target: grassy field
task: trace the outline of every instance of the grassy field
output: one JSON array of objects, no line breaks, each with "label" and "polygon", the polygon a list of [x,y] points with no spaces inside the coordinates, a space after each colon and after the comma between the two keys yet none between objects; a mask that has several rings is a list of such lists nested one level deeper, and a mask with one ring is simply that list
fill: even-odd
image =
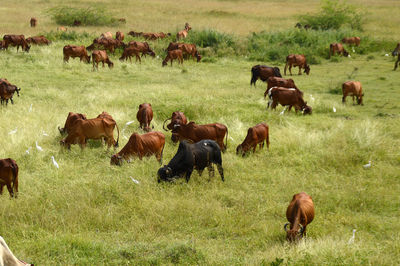
[{"label": "grassy field", "polygon": [[[93,73],[92,66],[72,59],[67,65],[62,62],[62,47],[71,41],[56,41],[48,47],[32,47],[29,54],[17,52],[15,48],[0,52],[0,75],[22,88],[20,97],[14,97],[15,104],[0,107],[0,158],[14,158],[20,167],[20,191],[18,199],[9,200],[6,190],[0,198],[0,234],[19,258],[37,265],[146,265],[150,264],[273,265],[285,264],[304,265],[356,265],[400,265],[400,193],[400,152],[399,71],[393,72],[394,58],[385,56],[386,50],[363,56],[353,52],[351,58],[336,58],[311,67],[311,74],[292,77],[313,109],[311,117],[293,113],[278,114],[284,109],[280,106],[276,111],[267,110],[263,95],[267,84],[258,81],[256,88],[249,86],[252,65],[273,63],[252,61],[244,56],[219,57],[209,62],[185,61],[183,66],[161,67],[162,58],[144,58],[141,64],[118,62],[118,52],[110,57],[115,65],[113,69],[101,68]],[[180,110],[198,124],[219,122],[229,127],[228,151],[223,155],[225,183],[217,175],[209,181],[206,171],[201,178],[196,172],[188,183],[180,180],[174,184],[157,184],[156,173],[160,166],[154,157],[125,163],[120,167],[110,166],[110,156],[115,152],[93,141],[83,151],[75,144],[70,151],[60,148],[58,126],[63,126],[69,111],[80,112],[91,118],[105,111],[110,113],[123,131],[120,137],[120,147],[126,144],[130,134],[139,130],[136,115],[138,104],[151,102],[154,112],[154,130],[162,131],[162,123],[173,111]],[[252,31],[285,30],[294,27],[297,13],[317,11],[319,1],[185,1],[178,5],[173,1],[115,1],[67,1],[72,6],[103,5],[128,20],[119,30],[168,31],[175,33],[188,20],[193,28],[210,28],[244,38]],[[28,35],[55,30],[56,26],[42,11],[57,4],[52,1],[16,1],[4,0],[0,8],[0,33],[21,33]],[[317,216],[309,226],[307,240],[294,245],[286,243],[283,226],[286,221],[285,212],[292,195],[303,190],[313,197]],[[369,1],[349,1],[373,9],[366,25],[366,34],[388,40],[399,41],[396,26],[399,22],[397,1]],[[243,158],[235,155],[235,148],[245,138],[247,128],[266,121],[270,128],[270,150],[258,151]],[[364,106],[352,105],[350,96],[345,104],[341,103],[341,84],[350,79],[361,81],[365,92]],[[170,161],[178,147],[170,141],[170,133],[165,133],[167,141],[164,153],[164,164]],[[98,34],[107,30],[115,32],[117,28],[97,27],[82,27],[75,30]],[[34,29],[28,28],[30,16],[39,17],[39,26]],[[155,43],[157,54],[168,44],[164,41]],[[353,229],[357,230],[354,244],[347,244]],[[52,155],[61,167],[57,170],[51,162]],[[373,166],[366,171],[362,166],[371,160]],[[78,40],[88,46],[91,37]],[[35,147],[36,140],[44,151],[40,152]],[[277,64],[283,73],[284,61]],[[140,183],[134,184],[130,177],[137,179]]]}]

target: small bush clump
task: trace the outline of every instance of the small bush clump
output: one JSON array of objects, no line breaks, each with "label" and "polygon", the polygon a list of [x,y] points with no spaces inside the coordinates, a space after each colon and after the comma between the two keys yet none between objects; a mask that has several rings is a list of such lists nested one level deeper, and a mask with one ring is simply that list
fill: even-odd
[{"label": "small bush clump", "polygon": [[111,15],[103,8],[94,8],[90,7],[86,8],[79,8],[69,7],[63,6],[65,7],[56,7],[48,9],[47,12],[50,16],[57,24],[62,25],[67,25],[72,26],[76,25],[76,22],[79,22],[79,25],[88,26],[115,26],[119,24],[119,20]]}]

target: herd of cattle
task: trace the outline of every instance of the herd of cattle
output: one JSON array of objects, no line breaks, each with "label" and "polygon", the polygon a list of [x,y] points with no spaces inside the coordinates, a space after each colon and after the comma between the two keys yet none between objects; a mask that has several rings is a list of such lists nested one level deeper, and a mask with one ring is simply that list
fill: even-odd
[{"label": "herd of cattle", "polygon": [[[183,112],[175,111],[163,124],[163,129],[172,132],[171,138],[174,143],[180,142],[176,153],[169,163],[160,168],[157,173],[158,181],[172,181],[179,177],[184,177],[188,183],[194,168],[201,175],[204,169],[208,168],[209,176],[214,176],[214,163],[216,166],[223,182],[224,180],[221,152],[226,151],[228,144],[228,129],[226,125],[218,123],[199,125],[194,122],[189,122]],[[108,58],[107,51],[113,53],[119,47],[125,48],[119,60],[130,60],[134,55],[141,63],[141,57],[149,55],[155,58],[155,54],[147,42],[132,41],[127,44],[123,42],[124,34],[118,31],[114,40],[110,32],[104,33],[89,46],[67,45],[63,48],[64,61],[68,62],[69,58],[77,58],[88,63],[92,60],[93,68],[98,67],[98,63],[107,64],[111,68],[114,63]],[[82,149],[86,146],[88,139],[104,141],[108,147],[118,147],[119,139],[119,129],[117,123],[109,113],[103,112],[95,118],[89,119],[84,114],[69,112],[64,127],[59,129],[61,135],[67,135],[59,143],[69,149],[74,144],[79,144]],[[264,98],[269,97],[267,108],[275,109],[278,104],[290,108],[294,107],[296,112],[301,111],[305,114],[312,114],[312,108],[303,99],[303,93],[296,85],[293,79],[283,79],[279,68],[261,65],[257,65],[251,68],[251,78],[250,85],[255,84],[258,78],[267,83],[267,89],[264,94]],[[165,136],[162,132],[152,131],[151,122],[153,118],[153,111],[150,103],[144,103],[139,106],[136,117],[142,129],[147,133],[141,134],[133,133],[124,147],[118,152],[111,156],[111,165],[121,165],[123,161],[129,161],[135,157],[155,156],[161,164],[165,143]],[[289,241],[297,240],[306,234],[306,227],[314,219],[314,205],[310,196],[304,192],[294,195],[287,209],[286,215],[289,223],[284,226]],[[243,156],[252,149],[254,153],[258,144],[261,150],[266,142],[269,150],[269,127],[263,122],[248,129],[245,139],[236,149],[236,154]],[[0,195],[5,185],[11,197],[17,197],[18,187],[18,166],[14,159],[0,159]],[[184,54],[200,62],[201,58],[195,44],[179,43],[171,43],[167,48],[167,55],[161,64],[164,66],[176,59],[182,64]],[[52,43],[43,36],[36,36],[25,39],[24,35],[5,35],[0,45],[0,49],[6,49],[10,46],[22,47],[23,51],[29,52],[30,44],[43,45],[48,45]],[[310,68],[304,55],[291,54],[287,56],[284,72],[285,76],[288,67],[290,76],[292,67],[298,67],[300,76],[303,68],[305,74],[310,75]],[[356,97],[358,104],[362,104],[363,91],[361,83],[357,81],[349,81],[342,84],[343,102],[347,96]],[[8,104],[9,99],[13,105],[13,96],[16,91],[18,95],[21,89],[11,83],[6,79],[0,79],[0,90],[1,104]],[[136,37],[141,36],[147,40],[154,40],[167,37],[171,33],[147,33],[131,31],[127,34]],[[342,43],[332,43],[330,47],[330,56],[337,53],[347,57],[348,53],[343,47]],[[184,29],[176,34],[177,40],[186,38],[191,28],[187,22]],[[342,39],[343,43],[358,46],[360,42],[360,37],[351,37]],[[395,70],[400,60],[400,42],[391,54],[398,57],[395,65]],[[3,244],[0,248],[0,255],[7,252]],[[32,27],[36,26],[37,20],[32,18],[30,22]],[[118,134],[117,140],[114,139],[114,131],[116,127]],[[93,51],[90,57],[87,50]],[[170,120],[166,128],[165,123]],[[4,258],[0,256],[0,262]]]}]

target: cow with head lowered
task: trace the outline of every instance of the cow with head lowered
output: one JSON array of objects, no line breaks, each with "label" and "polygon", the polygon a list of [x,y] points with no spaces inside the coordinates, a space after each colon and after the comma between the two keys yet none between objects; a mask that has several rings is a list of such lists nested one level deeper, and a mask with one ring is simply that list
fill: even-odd
[{"label": "cow with head lowered", "polygon": [[214,169],[213,164],[216,164],[222,180],[224,182],[224,176],[223,172],[221,151],[218,144],[212,140],[206,139],[193,144],[191,144],[185,141],[180,142],[177,153],[175,155],[167,165],[165,165],[158,170],[158,182],[165,181],[172,181],[178,177],[184,177],[188,183],[193,170],[196,169],[200,176],[205,168],[207,167],[209,172],[209,176],[214,176]]},{"label": "cow with head lowered", "polygon": [[63,128],[58,127],[58,129],[61,135],[62,135],[69,132],[76,120],[80,119],[84,120],[88,119],[87,118],[85,114],[69,112],[69,113],[65,122],[65,124]]},{"label": "cow with head lowered", "polygon": [[303,95],[303,92],[299,90],[295,84],[293,79],[288,79],[277,77],[269,77],[267,81],[267,89],[264,94],[264,100],[268,94],[269,90],[273,87],[280,87],[289,88],[293,88],[297,90]]},{"label": "cow with head lowered", "polygon": [[259,79],[260,79],[265,82],[266,81],[267,81],[269,77],[278,77],[282,78],[282,76],[278,67],[271,67],[263,65],[254,65],[251,70],[252,74],[251,81],[250,85],[254,84],[254,86],[256,85],[256,81]]},{"label": "cow with head lowered", "polygon": [[13,105],[14,104],[13,97],[13,96],[16,91],[19,98],[19,93],[21,89],[16,86],[12,84],[6,79],[0,79],[0,101],[3,106],[4,102],[5,102],[7,106],[9,99]]},{"label": "cow with head lowered", "polygon": [[303,99],[302,95],[299,91],[294,88],[272,87],[268,93],[269,99],[267,109],[270,105],[273,111],[279,103],[283,106],[289,106],[288,112],[294,105],[296,111],[301,110],[305,116],[307,114],[312,114],[312,109],[310,105],[309,107]]},{"label": "cow with head lowered", "polygon": [[255,151],[258,143],[261,150],[264,146],[265,141],[267,145],[267,149],[269,149],[269,126],[264,123],[260,123],[255,126],[248,129],[247,135],[245,139],[241,144],[237,146],[236,153],[237,154],[241,153],[243,157],[249,150],[253,149],[253,154]]},{"label": "cow with head lowered", "polygon": [[[187,124],[175,124],[172,133],[176,133],[171,136],[178,138],[172,140],[174,141],[181,140],[185,139],[195,143],[205,139],[210,139],[216,141],[220,147],[222,151],[225,151],[227,147],[228,129],[225,125],[218,123],[199,125],[192,121]],[[226,135],[226,142],[224,145],[224,138]]]},{"label": "cow with head lowered", "polygon": [[138,120],[140,124],[140,128],[147,132],[151,131],[150,124],[153,118],[153,112],[152,107],[150,103],[144,103],[139,105],[139,109],[137,113],[137,120]]},{"label": "cow with head lowered", "polygon": [[6,158],[8,159],[0,159],[0,195],[1,195],[3,191],[3,187],[6,186],[9,192],[11,198],[15,196],[16,197],[17,197],[18,189],[18,173],[19,169],[17,164],[16,161],[10,158]]}]

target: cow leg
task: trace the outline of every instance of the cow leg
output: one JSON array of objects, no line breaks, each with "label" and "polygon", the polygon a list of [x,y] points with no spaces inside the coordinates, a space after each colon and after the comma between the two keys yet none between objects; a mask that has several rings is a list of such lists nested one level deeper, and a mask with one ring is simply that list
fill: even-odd
[{"label": "cow leg", "polygon": [[189,169],[191,170],[187,170],[185,178],[186,178],[186,182],[188,183],[190,179],[191,174],[192,174],[193,169]]},{"label": "cow leg", "polygon": [[17,198],[18,192],[18,179],[17,177],[14,181],[13,185],[14,197]]},{"label": "cow leg", "polygon": [[278,103],[274,101],[272,101],[271,108],[271,110],[275,110]]},{"label": "cow leg", "polygon": [[399,54],[397,61],[395,63],[394,69],[392,70],[396,70],[398,66],[398,64],[400,60],[400,56]]},{"label": "cow leg", "polygon": [[3,191],[4,184],[0,184],[0,195],[2,195]]},{"label": "cow leg", "polygon": [[288,66],[288,62],[286,62],[284,70],[284,74],[286,77],[286,71]]},{"label": "cow leg", "polygon": [[197,171],[200,177],[201,177],[204,169],[197,169]]},{"label": "cow leg", "polygon": [[102,61],[102,62],[102,66],[104,69],[105,65],[104,61]]},{"label": "cow leg", "polygon": [[292,75],[291,68],[292,70],[292,65],[290,63],[289,68],[290,75]]},{"label": "cow leg", "polygon": [[9,192],[11,199],[14,195],[14,193],[12,188],[11,183],[7,183],[7,188]]},{"label": "cow leg", "polygon": [[352,96],[352,101],[354,105],[354,93]]},{"label": "cow leg", "polygon": [[302,75],[301,70],[301,66],[299,66],[299,71],[298,75]]},{"label": "cow leg", "polygon": [[10,98],[11,104],[14,104],[13,99],[14,98]]},{"label": "cow leg", "polygon": [[217,164],[217,168],[222,180],[223,181],[224,181],[224,177],[222,165],[221,164]]}]

